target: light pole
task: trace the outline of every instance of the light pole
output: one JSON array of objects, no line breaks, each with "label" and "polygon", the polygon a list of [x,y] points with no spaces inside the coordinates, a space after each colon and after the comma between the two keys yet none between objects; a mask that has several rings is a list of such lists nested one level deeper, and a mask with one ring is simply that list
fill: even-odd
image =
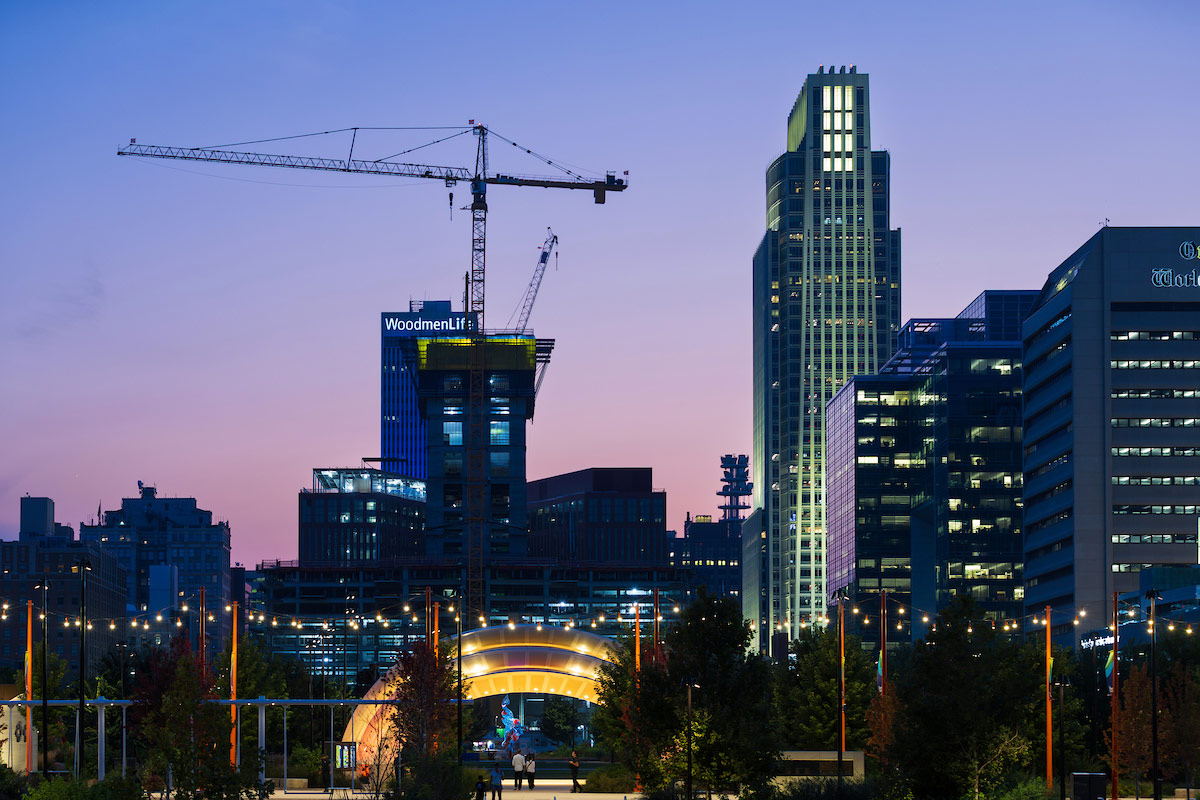
[{"label": "light pole", "polygon": [[1153,796],[1154,800],[1162,800],[1161,778],[1159,769],[1158,734],[1158,688],[1156,672],[1156,637],[1157,627],[1155,623],[1156,601],[1160,598],[1157,591],[1152,588],[1146,594],[1146,598],[1150,601],[1149,614],[1151,651],[1150,656],[1150,674],[1152,693],[1151,723],[1152,731],[1152,768]]},{"label": "light pole", "polygon": [[1058,739],[1059,763],[1060,800],[1066,800],[1066,777],[1065,752],[1064,721],[1065,712],[1064,695],[1064,687],[1070,683],[1065,677],[1061,677],[1054,683],[1058,690]]},{"label": "light pole", "polygon": [[457,710],[457,734],[458,762],[460,769],[463,765],[463,704],[462,639],[462,621],[465,611],[461,592],[456,602],[455,615],[457,641],[457,681],[458,685]]},{"label": "light pole", "polygon": [[81,558],[77,563],[76,568],[80,575],[81,585],[80,603],[79,686],[78,719],[76,727],[76,748],[75,757],[77,777],[82,777],[83,762],[82,757],[83,736],[82,729],[84,722],[87,656],[86,645],[87,618],[86,611],[86,575],[92,568],[88,558]]},{"label": "light pole", "polygon": [[48,701],[47,638],[47,592],[51,585],[48,580],[43,580],[34,587],[42,590],[41,636],[42,644],[42,719],[41,747],[42,753],[42,771],[43,779],[48,779],[48,741],[49,737],[48,716]]},{"label": "light pole", "polygon": [[687,685],[687,730],[686,734],[687,748],[687,764],[686,783],[685,785],[687,800],[693,800],[693,783],[692,718],[692,689],[700,686],[689,681]]}]

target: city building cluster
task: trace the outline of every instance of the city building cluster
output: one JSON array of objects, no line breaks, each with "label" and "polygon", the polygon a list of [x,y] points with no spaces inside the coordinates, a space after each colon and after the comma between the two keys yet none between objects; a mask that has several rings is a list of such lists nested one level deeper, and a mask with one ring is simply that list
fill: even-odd
[{"label": "city building cluster", "polygon": [[1063,261],[1047,253],[1045,283],[1021,290],[987,288],[953,316],[901,321],[901,233],[891,222],[891,156],[871,142],[869,75],[845,67],[809,74],[786,120],[787,149],[766,170],[766,230],[751,260],[753,393],[751,454],[720,456],[719,515],[688,513],[672,527],[665,490],[654,487],[652,466],[590,468],[529,480],[526,430],[555,344],[526,328],[482,330],[482,311],[454,310],[450,301],[415,302],[380,317],[380,451],[356,465],[312,468],[312,484],[298,490],[297,558],[244,567],[230,561],[235,524],[217,520],[191,497],[162,497],[148,484],[76,531],[56,520],[51,497],[22,497],[19,540],[0,543],[0,593],[6,602],[0,633],[0,665],[19,667],[26,651],[26,617],[73,669],[111,650],[187,635],[197,648],[220,649],[235,626],[321,675],[348,682],[377,675],[428,632],[518,624],[582,627],[609,635],[644,621],[666,621],[700,591],[738,599],[759,650],[779,657],[806,626],[828,624],[833,605],[841,604],[866,649],[922,637],[936,614],[956,598],[970,597],[990,623],[1015,635],[1042,624],[1066,645],[1101,641],[1114,594],[1139,601],[1152,589],[1165,596],[1159,613],[1194,622],[1200,606],[1200,309],[1196,255],[1200,228],[1102,228]]}]

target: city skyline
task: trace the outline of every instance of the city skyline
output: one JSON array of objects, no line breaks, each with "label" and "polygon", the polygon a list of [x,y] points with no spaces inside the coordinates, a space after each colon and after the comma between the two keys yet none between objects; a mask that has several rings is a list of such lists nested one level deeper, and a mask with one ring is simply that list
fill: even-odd
[{"label": "city skyline", "polygon": [[[315,6],[282,15],[269,3],[226,20],[230,6],[115,13],[80,5],[67,14],[40,7],[5,9],[0,34],[13,124],[0,134],[9,154],[0,228],[1,407],[0,536],[15,538],[20,495],[50,496],[71,526],[117,506],[142,479],[166,496],[190,496],[232,526],[234,558],[247,564],[296,552],[296,494],[316,467],[379,455],[378,315],[419,299],[459,298],[470,251],[465,185],[455,188],[453,220],[441,185],[227,167],[140,163],[114,156],[119,143],[207,145],[360,125],[464,124],[474,117],[538,152],[597,170],[630,170],[630,191],[597,208],[589,198],[497,189],[491,200],[489,318],[504,321],[528,281],[547,224],[560,235],[561,269],[549,272],[533,315],[534,330],[559,342],[529,433],[529,479],[598,466],[650,466],[667,494],[667,528],[681,528],[685,512],[714,513],[721,454],[750,452],[750,261],[763,228],[763,169],[785,149],[782,125],[804,78],[821,66],[854,64],[872,77],[872,141],[893,153],[892,224],[904,230],[903,319],[951,314],[984,289],[1033,288],[1107,217],[1113,225],[1184,225],[1197,219],[1196,167],[1183,147],[1200,114],[1187,100],[1196,78],[1182,2],[1137,8],[1067,4],[1048,10],[1030,3],[1001,19],[949,5],[866,12],[868,24],[838,30],[838,14],[806,11],[804,23],[778,22],[781,42],[795,36],[797,48],[763,48],[764,19],[780,20],[790,7],[775,3],[735,18],[702,4],[684,19],[669,9],[626,8],[622,14],[531,5],[526,12],[474,9],[462,44],[479,29],[483,52],[392,33],[453,27],[432,9]],[[431,139],[379,137],[359,144],[384,155]],[[1146,147],[1148,120],[1166,120],[1160,160]],[[468,163],[470,153],[430,149],[432,163]]]}]

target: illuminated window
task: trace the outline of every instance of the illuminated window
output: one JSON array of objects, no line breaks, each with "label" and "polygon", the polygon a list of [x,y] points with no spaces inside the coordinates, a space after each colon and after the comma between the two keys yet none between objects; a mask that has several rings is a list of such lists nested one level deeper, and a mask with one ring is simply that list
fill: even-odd
[{"label": "illuminated window", "polygon": [[845,102],[845,109],[849,111],[853,110],[853,86],[844,86]]},{"label": "illuminated window", "polygon": [[846,133],[844,136],[844,150],[849,152],[853,150],[853,133]]},{"label": "illuminated window", "polygon": [[832,150],[835,151],[842,151],[842,134],[834,134],[832,138],[833,139]]},{"label": "illuminated window", "polygon": [[844,124],[843,126],[845,130],[852,130],[854,126],[853,125],[853,116],[851,112],[846,112],[844,116]]},{"label": "illuminated window", "polygon": [[509,421],[492,420],[490,423],[490,443],[493,445],[510,445],[510,425]]},{"label": "illuminated window", "polygon": [[463,427],[461,421],[443,421],[443,444],[450,446],[461,446],[463,443]]},{"label": "illuminated window", "polygon": [[854,171],[854,161],[853,157],[847,157],[845,160],[845,171]]},{"label": "illuminated window", "polygon": [[842,93],[839,87],[834,87],[833,96],[833,108],[836,112],[842,110]]},{"label": "illuminated window", "polygon": [[843,159],[840,157],[833,157],[833,171],[841,171],[843,167],[842,165]]},{"label": "illuminated window", "polygon": [[828,133],[824,134],[822,139],[823,147],[823,151],[827,153],[832,151],[832,135]]},{"label": "illuminated window", "polygon": [[823,113],[823,130],[827,131],[831,129],[831,113],[827,111]]},{"label": "illuminated window", "polygon": [[832,170],[832,159],[829,157],[825,157],[823,160],[823,169],[827,172]]},{"label": "illuminated window", "polygon": [[823,89],[823,109],[832,109],[831,97],[832,87],[826,85]]}]

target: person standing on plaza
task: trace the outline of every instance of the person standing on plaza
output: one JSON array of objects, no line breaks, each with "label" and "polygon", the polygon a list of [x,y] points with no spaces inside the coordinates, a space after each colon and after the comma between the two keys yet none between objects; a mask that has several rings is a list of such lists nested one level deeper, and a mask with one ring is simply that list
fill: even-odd
[{"label": "person standing on plaza", "polygon": [[572,780],[572,793],[584,791],[578,780],[579,770],[579,762],[577,752],[573,749],[571,753],[568,765],[570,769]]},{"label": "person standing on plaza", "polygon": [[525,757],[518,748],[512,758],[512,766],[514,770],[514,783],[515,789],[521,789],[525,768]]},{"label": "person standing on plaza", "polygon": [[496,762],[493,766],[490,774],[491,800],[502,800],[502,774],[500,762]]},{"label": "person standing on plaza", "polygon": [[524,772],[527,783],[530,790],[534,789],[535,782],[536,760],[536,753],[531,751],[526,758],[524,768]]},{"label": "person standing on plaza", "polygon": [[474,787],[475,795],[475,800],[487,800],[486,796],[487,792],[487,786],[484,775],[481,773]]}]

